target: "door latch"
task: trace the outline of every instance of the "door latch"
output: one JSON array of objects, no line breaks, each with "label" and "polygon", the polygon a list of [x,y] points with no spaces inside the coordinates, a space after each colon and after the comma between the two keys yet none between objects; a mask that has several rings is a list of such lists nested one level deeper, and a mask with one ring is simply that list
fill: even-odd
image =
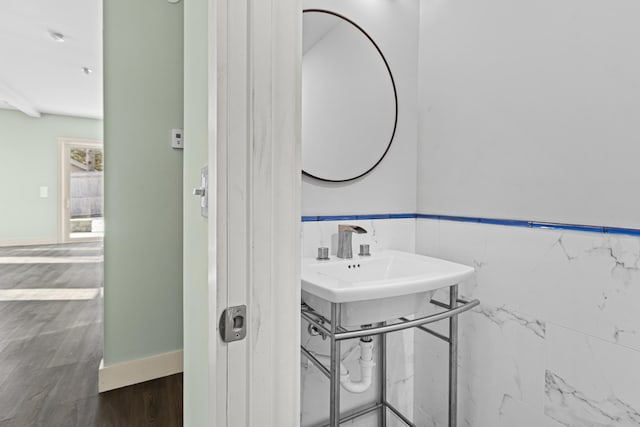
[{"label": "door latch", "polygon": [[201,187],[193,189],[193,195],[201,197],[200,198],[201,215],[208,218],[208,167],[206,166],[201,169]]},{"label": "door latch", "polygon": [[223,342],[231,342],[241,340],[246,337],[246,305],[241,305],[239,306],[229,307],[224,310],[220,319],[219,329]]}]

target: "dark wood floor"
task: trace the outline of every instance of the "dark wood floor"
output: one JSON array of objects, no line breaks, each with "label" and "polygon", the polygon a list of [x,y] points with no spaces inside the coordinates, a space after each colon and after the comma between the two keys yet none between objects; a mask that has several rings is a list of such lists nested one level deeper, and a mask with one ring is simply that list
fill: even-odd
[{"label": "dark wood floor", "polygon": [[102,355],[102,299],[100,291],[103,285],[102,246],[96,243],[0,248],[0,427],[44,426],[48,427],[131,426],[182,426],[182,375],[176,375],[97,395],[98,368]]}]

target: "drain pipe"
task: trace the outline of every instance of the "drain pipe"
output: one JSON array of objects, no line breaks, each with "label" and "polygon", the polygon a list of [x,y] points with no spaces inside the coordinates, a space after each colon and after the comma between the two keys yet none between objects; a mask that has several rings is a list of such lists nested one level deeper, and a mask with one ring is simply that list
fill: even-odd
[{"label": "drain pipe", "polygon": [[[367,336],[360,339],[359,345],[361,352],[359,362],[361,375],[361,379],[358,381],[353,381],[350,376],[350,372],[346,367],[343,362],[340,362],[340,382],[342,387],[346,390],[352,393],[362,393],[369,389],[372,383],[373,371],[375,364],[373,360],[373,345],[372,338]],[[315,357],[325,365],[330,365],[330,358],[331,357],[311,352]]]},{"label": "drain pipe", "polygon": [[348,391],[352,393],[362,393],[369,389],[372,383],[373,369],[375,365],[373,361],[373,343],[371,337],[362,337],[359,343],[361,351],[361,355],[359,361],[361,376],[360,381],[352,381],[348,371],[345,376],[341,375],[341,385]]}]

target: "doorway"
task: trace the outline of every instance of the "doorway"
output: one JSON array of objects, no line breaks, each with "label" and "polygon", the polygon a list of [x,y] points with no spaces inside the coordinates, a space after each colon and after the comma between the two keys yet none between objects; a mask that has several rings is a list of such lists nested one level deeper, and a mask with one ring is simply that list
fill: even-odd
[{"label": "doorway", "polygon": [[102,241],[104,236],[104,210],[103,191],[104,159],[103,145],[101,141],[66,138],[59,138],[59,219],[58,241],[61,243]]}]

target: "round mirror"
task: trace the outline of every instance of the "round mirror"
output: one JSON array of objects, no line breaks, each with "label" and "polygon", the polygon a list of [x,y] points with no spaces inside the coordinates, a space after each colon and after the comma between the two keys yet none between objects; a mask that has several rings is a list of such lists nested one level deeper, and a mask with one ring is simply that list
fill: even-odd
[{"label": "round mirror", "polygon": [[325,181],[341,182],[356,179],[368,173],[380,163],[390,147],[395,133],[397,118],[397,97],[395,85],[389,66],[380,49],[369,35],[354,22],[340,15],[326,10],[307,9],[303,15],[302,112],[302,166],[304,174]]}]

